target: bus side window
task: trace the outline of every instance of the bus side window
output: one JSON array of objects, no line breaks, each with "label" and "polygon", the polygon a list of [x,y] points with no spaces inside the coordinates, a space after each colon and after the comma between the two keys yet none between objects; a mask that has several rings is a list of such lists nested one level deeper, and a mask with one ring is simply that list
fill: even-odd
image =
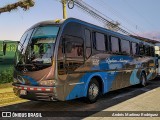
[{"label": "bus side window", "polygon": [[90,30],[86,29],[85,30],[85,35],[86,49],[86,58],[89,58],[91,55],[91,34]]},{"label": "bus side window", "polygon": [[109,46],[109,42],[108,37],[109,36],[105,35],[105,45],[106,51],[110,51]]},{"label": "bus side window", "polygon": [[70,36],[66,36],[65,39],[64,47],[65,49],[64,48],[65,60],[65,68],[66,70],[71,72],[75,70],[80,67],[80,66],[84,64],[84,40],[82,38]]},{"label": "bus side window", "polygon": [[130,42],[126,40],[121,39],[121,52],[124,54],[130,54]]},{"label": "bus side window", "polygon": [[139,55],[142,56],[146,53],[145,52],[144,46],[141,42],[139,45]]},{"label": "bus side window", "polygon": [[140,44],[136,43],[136,55],[140,55],[139,45]]},{"label": "bus side window", "polygon": [[138,55],[138,44],[133,42],[131,43],[132,45],[132,55]]},{"label": "bus side window", "polygon": [[60,43],[58,53],[58,71],[59,75],[67,74],[65,73],[68,72],[72,72],[79,67],[84,64],[84,43],[83,39],[82,39],[78,37],[69,36],[65,36]]},{"label": "bus side window", "polygon": [[79,59],[83,58],[84,53],[82,52],[84,52],[83,45],[83,40],[80,38],[76,37],[72,37],[68,36],[70,37],[65,38],[65,52],[66,58]]},{"label": "bus side window", "polygon": [[150,46],[146,45],[145,46],[145,54],[146,56],[150,56]]},{"label": "bus side window", "polygon": [[153,46],[151,47],[150,48],[150,53],[153,58],[155,55],[155,50]]},{"label": "bus side window", "polygon": [[94,39],[95,44],[94,42],[94,48],[99,51],[106,51],[105,40],[105,38],[104,34],[103,34],[96,32],[95,33],[95,39],[94,37],[95,41]]},{"label": "bus side window", "polygon": [[119,51],[119,39],[116,37],[111,37],[113,36],[110,37],[111,41],[111,46],[113,54],[114,53],[118,53]]}]

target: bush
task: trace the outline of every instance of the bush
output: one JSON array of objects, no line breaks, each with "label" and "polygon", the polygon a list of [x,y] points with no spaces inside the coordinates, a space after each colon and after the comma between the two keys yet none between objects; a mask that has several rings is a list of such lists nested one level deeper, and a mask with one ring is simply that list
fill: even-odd
[{"label": "bush", "polygon": [[10,66],[10,67],[0,72],[0,84],[7,83],[9,83],[13,81],[13,67]]}]

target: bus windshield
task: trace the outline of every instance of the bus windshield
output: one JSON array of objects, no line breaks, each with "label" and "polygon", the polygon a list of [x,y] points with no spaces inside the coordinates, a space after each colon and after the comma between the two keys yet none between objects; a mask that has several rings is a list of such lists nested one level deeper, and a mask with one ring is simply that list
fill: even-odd
[{"label": "bus windshield", "polygon": [[16,68],[21,71],[21,70],[32,71],[40,70],[48,67],[51,66],[52,62],[53,53],[54,51],[54,47],[56,39],[58,33],[59,27],[55,26],[42,26],[44,27],[40,27],[33,29],[32,29],[26,32],[22,37],[20,41],[16,55]]}]

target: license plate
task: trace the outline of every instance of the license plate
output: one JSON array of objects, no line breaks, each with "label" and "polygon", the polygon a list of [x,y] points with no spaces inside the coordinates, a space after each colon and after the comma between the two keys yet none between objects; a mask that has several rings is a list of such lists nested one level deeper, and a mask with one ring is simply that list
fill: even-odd
[{"label": "license plate", "polygon": [[27,91],[25,90],[20,90],[20,95],[27,95]]}]

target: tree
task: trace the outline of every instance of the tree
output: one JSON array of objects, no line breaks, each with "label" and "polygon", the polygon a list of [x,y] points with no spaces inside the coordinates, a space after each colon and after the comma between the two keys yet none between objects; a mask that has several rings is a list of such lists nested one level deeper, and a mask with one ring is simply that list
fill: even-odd
[{"label": "tree", "polygon": [[19,7],[25,9],[23,10],[28,10],[29,8],[34,6],[35,3],[34,0],[21,0],[21,1],[11,4],[9,4],[1,8],[0,9],[0,14],[5,12],[9,12],[13,10],[18,8]]}]

